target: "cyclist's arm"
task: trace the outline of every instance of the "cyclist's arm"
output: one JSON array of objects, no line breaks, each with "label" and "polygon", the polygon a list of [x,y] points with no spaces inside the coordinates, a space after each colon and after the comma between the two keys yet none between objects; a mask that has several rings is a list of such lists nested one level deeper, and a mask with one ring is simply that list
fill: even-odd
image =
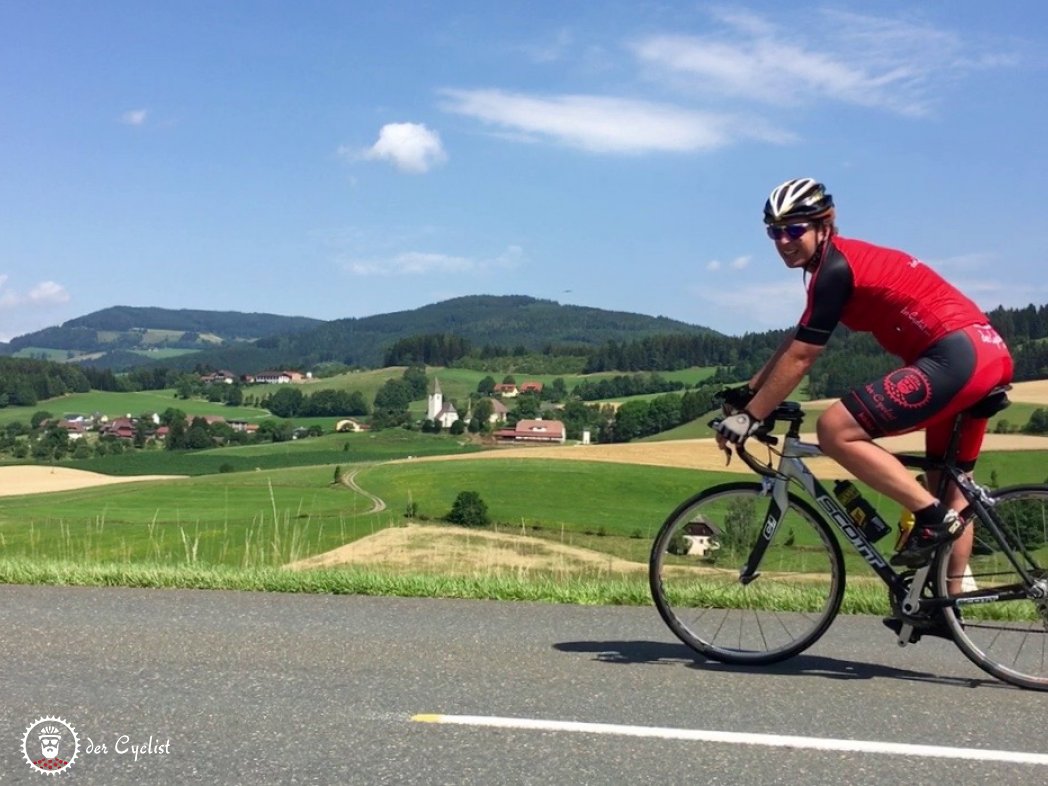
[{"label": "cyclist's arm", "polygon": [[847,259],[833,246],[819,267],[809,285],[807,306],[794,333],[788,336],[772,358],[754,379],[758,384],[750,386],[758,391],[747,408],[754,417],[762,419],[768,416],[799,384],[823,349],[841,318],[854,289],[854,277]]},{"label": "cyclist's arm", "polygon": [[767,380],[769,375],[779,359],[787,350],[795,339],[796,331],[794,330],[786,335],[780,345],[773,354],[760,369],[751,379],[748,384],[752,390],[760,390]]},{"label": "cyclist's arm", "polygon": [[789,344],[777,359],[757,393],[746,408],[756,419],[763,420],[794,390],[808,372],[815,360],[824,349],[824,345],[811,344],[792,338]]}]

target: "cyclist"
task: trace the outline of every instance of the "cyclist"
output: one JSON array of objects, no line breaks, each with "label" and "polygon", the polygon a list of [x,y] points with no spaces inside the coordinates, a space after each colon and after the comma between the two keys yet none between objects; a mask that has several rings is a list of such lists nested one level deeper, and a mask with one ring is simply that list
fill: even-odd
[{"label": "cyclist", "polygon": [[[965,500],[953,483],[940,501],[928,489],[938,489],[938,473],[929,473],[927,489],[897,459],[872,441],[877,437],[925,429],[927,455],[940,458],[945,454],[956,414],[978,402],[995,387],[1012,381],[1013,364],[1009,351],[982,311],[974,303],[917,258],[903,252],[840,236],[836,230],[834,201],[824,185],[810,178],[787,180],[772,191],[763,209],[767,233],[787,268],[803,270],[807,279],[807,304],[797,326],[747,385],[727,391],[726,400],[738,413],[724,417],[716,427],[718,442],[741,444],[804,378],[839,322],[852,330],[870,332],[884,349],[902,359],[901,367],[848,391],[818,418],[817,435],[822,451],[868,485],[914,513],[915,525],[902,550],[892,557],[891,564],[913,568],[926,564],[935,548],[960,537],[952,553],[950,575],[961,576],[970,556],[972,536],[957,515]],[[962,469],[973,470],[988,421],[969,419],[961,436],[958,459]]]}]

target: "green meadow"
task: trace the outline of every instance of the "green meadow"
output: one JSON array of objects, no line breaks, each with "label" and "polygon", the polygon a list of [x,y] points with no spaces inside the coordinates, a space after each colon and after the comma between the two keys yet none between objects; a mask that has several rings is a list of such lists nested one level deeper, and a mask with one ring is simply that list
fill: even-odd
[{"label": "green meadow", "polygon": [[[0,498],[0,581],[218,587],[320,592],[350,592],[542,599],[575,602],[649,603],[643,569],[627,574],[502,573],[483,576],[434,576],[423,570],[391,570],[381,565],[294,573],[280,567],[407,522],[409,507],[414,521],[440,523],[461,491],[479,492],[494,522],[489,529],[587,549],[644,565],[656,529],[681,500],[704,487],[743,475],[595,462],[489,458],[424,463],[413,459],[444,454],[468,454],[484,448],[468,438],[392,429],[373,433],[332,434],[287,442],[188,452],[146,450],[82,461],[64,460],[61,465],[114,475],[179,475],[183,478],[48,494]],[[69,395],[34,407],[0,409],[0,423],[28,419],[34,411],[122,414],[161,411],[172,406],[194,414],[214,414],[256,421],[269,415],[263,410],[176,399],[172,390],[129,394],[95,393]],[[1007,484],[1048,482],[1048,452],[985,453],[978,469],[979,480]],[[387,379],[400,377],[401,368],[352,373],[304,384],[304,392],[340,386],[372,396]],[[449,398],[465,398],[487,374],[459,369],[429,369]],[[850,589],[846,609],[878,613],[884,611],[884,590],[858,580]],[[711,436],[704,418],[649,439],[682,439]],[[372,513],[372,500],[335,481],[336,468],[386,503],[387,509]],[[1017,403],[1000,416],[1014,427],[1026,422],[1036,406]],[[709,368],[663,374],[691,385],[713,372]],[[850,576],[870,575],[867,566],[849,549],[844,549]],[[898,515],[897,507],[867,492],[891,523]],[[616,375],[562,376],[569,388],[582,380]],[[552,382],[554,375],[520,375],[516,378]],[[326,431],[336,419],[319,419]]]},{"label": "green meadow", "polygon": [[0,408],[0,425],[16,421],[28,423],[35,412],[46,411],[57,417],[67,414],[90,415],[97,412],[112,418],[130,415],[137,417],[144,413],[160,413],[169,408],[175,408],[194,416],[218,415],[228,419],[242,419],[254,422],[271,416],[267,410],[248,407],[232,407],[199,399],[186,400],[177,398],[174,390],[123,393],[96,391],[69,394],[56,398],[44,400],[31,407],[10,407]]},{"label": "green meadow", "polygon": [[690,471],[625,465],[490,459],[481,461],[410,462],[363,466],[355,479],[364,489],[386,501],[387,510],[373,514],[371,500],[334,481],[332,467],[303,467],[128,484],[49,494],[0,498],[0,546],[5,556],[76,561],[222,565],[248,567],[276,566],[342,545],[384,527],[402,524],[409,502],[417,505],[416,519],[442,519],[461,490],[477,490],[487,502],[491,516],[504,529],[544,534],[568,543],[605,539],[642,541],[633,557],[643,556],[657,527],[676,504],[700,484],[718,479]]},{"label": "green meadow", "polygon": [[[459,491],[476,491],[481,495],[497,528],[590,549],[643,563],[656,529],[681,500],[704,487],[743,475],[668,468],[579,461],[488,459],[429,462],[408,460],[391,463],[352,462],[293,467],[293,460],[313,461],[312,453],[293,444],[281,455],[287,466],[53,493],[0,498],[0,548],[4,557],[91,563],[196,564],[251,568],[274,567],[348,543],[385,527],[402,525],[410,505],[414,520],[437,522],[447,515]],[[1043,482],[1048,474],[1048,454],[1041,452],[985,453],[978,471],[984,482],[993,475],[1002,485]],[[356,483],[388,505],[383,512],[371,513],[371,500],[336,482],[334,464],[345,474],[355,471]],[[866,496],[893,522],[899,509],[870,492]],[[256,449],[245,449],[245,460],[264,464],[267,454]],[[851,569],[865,570],[865,566],[848,552]],[[422,441],[411,441],[410,449],[420,457]],[[435,448],[450,441],[438,437],[430,442]]]},{"label": "green meadow", "polygon": [[62,460],[61,465],[111,475],[127,476],[142,475],[186,475],[197,476],[228,472],[255,471],[308,466],[333,465],[394,460],[415,457],[476,452],[482,447],[464,438],[458,438],[445,434],[435,435],[396,429],[374,432],[334,433],[283,442],[227,447],[196,451],[167,451],[158,448],[82,460]]},{"label": "green meadow", "polygon": [[[191,415],[219,415],[229,419],[240,419],[255,422],[271,416],[267,410],[249,407],[232,407],[199,399],[186,400],[178,398],[174,389],[129,393],[97,391],[68,394],[57,398],[44,400],[31,407],[0,407],[0,426],[13,421],[28,423],[35,411],[47,411],[57,416],[74,413],[85,414],[99,413],[112,417],[164,411],[172,406]],[[312,379],[295,386],[306,395],[329,389],[361,392],[366,401],[371,402],[386,380],[402,378],[405,367],[390,367],[376,370],[348,372],[331,377]],[[439,380],[445,398],[465,401],[485,377],[491,376],[501,383],[503,375],[465,369],[426,367],[427,377]],[[580,383],[621,376],[623,372],[607,372],[585,375],[514,375],[518,383],[532,379],[547,385],[560,376],[569,390]],[[713,374],[714,368],[696,368],[660,373],[663,378],[693,386]],[[273,385],[248,385],[243,388],[246,395],[260,397],[275,391]],[[296,419],[296,424],[309,425],[314,419]],[[336,418],[324,420],[331,428]],[[424,410],[425,401],[415,403]]]},{"label": "green meadow", "polygon": [[[375,393],[389,379],[399,378],[403,373],[405,367],[390,367],[384,369],[369,371],[354,371],[330,377],[308,381],[301,385],[304,394],[323,389],[359,390],[369,402],[373,400]],[[499,382],[507,375],[461,368],[427,367],[425,372],[429,378],[438,380],[445,398],[463,401],[473,392],[484,378],[490,376]],[[547,385],[560,377],[569,391],[582,382],[593,382],[631,374],[624,372],[602,372],[590,374],[531,374],[517,373],[511,374],[518,384],[527,381],[537,381]],[[657,372],[663,379],[681,382],[691,387],[710,377],[715,371],[715,367],[695,367],[676,371]]]}]

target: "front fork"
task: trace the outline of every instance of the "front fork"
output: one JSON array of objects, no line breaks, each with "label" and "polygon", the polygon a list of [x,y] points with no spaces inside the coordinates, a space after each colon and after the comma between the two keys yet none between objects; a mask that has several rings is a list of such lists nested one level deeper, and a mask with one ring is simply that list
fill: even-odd
[{"label": "front fork", "polygon": [[760,576],[759,565],[782,519],[788,503],[787,487],[785,482],[777,482],[765,476],[762,480],[762,493],[766,495],[771,493],[771,499],[761,532],[745,564],[740,572],[739,579],[740,584],[747,585]]}]

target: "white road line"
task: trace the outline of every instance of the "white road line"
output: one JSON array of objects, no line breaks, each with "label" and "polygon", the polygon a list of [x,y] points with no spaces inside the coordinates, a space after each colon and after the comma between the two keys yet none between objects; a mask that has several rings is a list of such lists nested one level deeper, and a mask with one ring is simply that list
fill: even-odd
[{"label": "white road line", "polygon": [[670,739],[831,751],[841,751],[910,756],[961,759],[1043,765],[1048,765],[1048,754],[971,748],[962,748],[877,741],[834,739],[785,735],[668,728],[536,719],[462,715],[416,714],[410,720],[417,722],[530,730],[557,731]]}]

